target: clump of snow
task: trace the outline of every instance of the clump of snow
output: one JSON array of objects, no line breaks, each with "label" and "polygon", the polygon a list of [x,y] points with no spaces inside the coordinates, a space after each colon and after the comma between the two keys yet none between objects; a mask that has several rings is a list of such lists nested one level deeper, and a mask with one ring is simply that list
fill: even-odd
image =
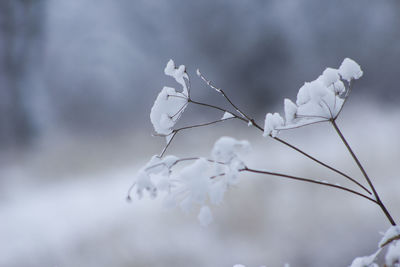
[{"label": "clump of snow", "polygon": [[[143,191],[147,191],[152,198],[157,197],[159,191],[166,193],[165,201],[165,205],[169,207],[180,207],[183,211],[188,212],[194,207],[201,207],[198,216],[201,225],[206,226],[212,222],[212,215],[207,203],[211,204],[218,205],[223,201],[224,195],[230,185],[237,183],[239,172],[245,167],[244,163],[240,157],[241,154],[247,152],[250,148],[249,142],[244,140],[239,140],[229,137],[222,137],[216,141],[212,150],[211,159],[199,158],[185,158],[181,159],[172,155],[168,155],[163,159],[158,156],[153,156],[149,162],[140,170],[135,178],[134,187],[139,198],[143,197]],[[174,173],[171,169],[180,162],[192,162]]]},{"label": "clump of snow", "polygon": [[393,240],[398,239],[400,239],[400,226],[391,226],[385,233],[378,245],[380,247],[382,247]]},{"label": "clump of snow", "polygon": [[168,143],[171,137],[168,137],[171,135],[173,127],[179,119],[182,114],[187,106],[189,97],[188,90],[185,79],[189,79],[187,74],[185,70],[185,66],[183,64],[176,69],[173,60],[170,60],[167,65],[164,71],[166,75],[171,76],[180,84],[181,84],[183,89],[182,92],[177,92],[174,88],[168,87],[164,87],[157,97],[151,110],[150,117],[151,121],[156,132],[163,135],[167,136],[167,141]]},{"label": "clump of snow", "polygon": [[236,184],[238,181],[239,170],[245,167],[245,165],[240,156],[250,150],[250,144],[248,141],[244,140],[239,141],[231,137],[226,137],[226,136],[218,139],[213,148],[211,155],[212,155],[212,159],[219,163],[214,163],[214,171],[216,175],[223,173],[225,174],[219,178],[223,180],[223,183],[220,190],[227,187],[232,184]]},{"label": "clump of snow", "polygon": [[204,227],[209,225],[213,220],[213,216],[209,207],[207,206],[202,206],[198,215],[198,220],[199,220],[201,225],[204,226]]},{"label": "clump of snow", "polygon": [[359,257],[355,258],[350,266],[351,267],[377,267],[379,266],[375,263],[371,262],[370,261],[368,257]]},{"label": "clump of snow", "polygon": [[363,74],[363,72],[358,64],[353,60],[349,58],[345,58],[340,67],[339,68],[339,73],[343,79],[349,82],[350,81],[353,79],[359,79]]},{"label": "clump of snow", "polygon": [[162,134],[167,135],[171,134],[173,127],[176,123],[185,109],[188,102],[188,100],[182,93],[176,92],[174,88],[168,87],[164,87],[157,97],[151,110],[150,117],[152,123],[155,130],[158,134]]},{"label": "clump of snow", "polygon": [[400,266],[400,242],[398,241],[394,242],[396,243],[390,245],[386,255],[385,258],[385,260],[387,267],[396,267]]},{"label": "clump of snow", "polygon": [[170,187],[170,181],[169,176],[171,171],[171,167],[180,159],[178,157],[171,155],[166,156],[163,160],[158,155],[154,155],[146,165],[139,170],[135,178],[134,183],[136,189],[136,193],[139,198],[142,198],[143,194],[143,191],[147,191],[152,198],[157,197],[158,192],[163,191],[168,191]]},{"label": "clump of snow", "polygon": [[235,116],[229,112],[226,112],[222,115],[224,116],[220,119],[222,120],[231,119],[229,118],[234,118]]},{"label": "clump of snow", "polygon": [[247,152],[250,148],[250,144],[248,141],[244,140],[239,141],[231,137],[224,136],[224,137],[219,138],[214,145],[214,146],[212,150],[212,155],[213,159],[217,161],[221,161],[226,163],[230,162],[235,158],[237,158],[239,153]]},{"label": "clump of snow", "polygon": [[273,137],[274,137],[278,134],[279,130],[278,129],[283,126],[284,126],[284,121],[282,117],[277,113],[271,114],[273,113],[268,113],[266,116],[265,121],[264,132],[263,136],[265,137],[269,135],[270,135]]},{"label": "clump of snow", "polygon": [[158,156],[154,155],[146,165],[138,171],[134,181],[136,189],[136,193],[139,198],[143,198],[143,191],[147,191],[152,198],[155,198],[157,195],[157,188],[151,178],[150,175],[157,172],[157,171],[162,172],[163,170],[162,168],[157,170],[156,168],[152,169],[150,172],[146,170],[149,166],[158,165],[161,161],[161,160]]},{"label": "clump of snow", "polygon": [[320,76],[315,80],[310,82],[306,82],[299,90],[297,94],[297,98],[295,103],[288,99],[284,100],[285,121],[278,113],[267,113],[265,121],[264,136],[270,135],[274,137],[282,130],[296,128],[318,122],[331,120],[337,117],[343,106],[345,97],[349,94],[345,94],[347,89],[341,79],[346,80],[349,82],[353,79],[357,79],[362,76],[362,72],[358,64],[350,59],[346,58],[342,63],[339,69],[330,68],[326,68]]},{"label": "clump of snow", "polygon": [[184,167],[176,177],[180,181],[177,189],[175,193],[175,198],[179,204],[182,210],[186,212],[190,211],[192,207],[196,204],[203,205],[207,199],[209,190],[211,183],[210,177],[207,173],[208,163],[205,159],[202,158],[197,160],[193,163],[188,166]]},{"label": "clump of snow", "polygon": [[339,71],[336,69],[330,68],[326,68],[320,77],[319,77],[326,87],[328,87],[336,82],[340,80]]},{"label": "clump of snow", "polygon": [[174,62],[172,59],[170,59],[167,64],[164,70],[165,75],[167,75],[173,77],[176,81],[178,83],[182,85],[183,91],[182,93],[186,96],[189,97],[188,90],[185,80],[189,80],[188,74],[186,72],[186,68],[184,65],[180,65],[177,69]]},{"label": "clump of snow", "polygon": [[351,267],[378,267],[378,266],[374,261],[377,255],[379,254],[380,250],[380,249],[373,254],[369,256],[359,257],[355,258],[350,266]]},{"label": "clump of snow", "polygon": [[215,179],[212,184],[209,191],[209,198],[211,203],[215,205],[218,205],[222,203],[224,196],[224,195],[228,188],[228,183],[225,181],[228,179],[223,179],[219,178],[221,179]]},{"label": "clump of snow", "polygon": [[296,116],[297,110],[298,108],[296,104],[291,101],[291,100],[286,98],[285,100],[284,98],[284,105],[285,117],[286,123],[292,123]]},{"label": "clump of snow", "polygon": [[151,180],[148,174],[142,170],[137,174],[135,182],[136,184],[136,192],[139,198],[142,198],[143,196],[143,192],[144,190],[148,192],[152,198],[155,198],[157,195],[157,189],[156,187]]}]

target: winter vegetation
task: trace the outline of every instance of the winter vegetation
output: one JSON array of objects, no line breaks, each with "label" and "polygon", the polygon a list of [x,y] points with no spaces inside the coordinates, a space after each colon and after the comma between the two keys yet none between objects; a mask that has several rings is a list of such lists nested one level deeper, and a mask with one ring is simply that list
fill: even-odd
[{"label": "winter vegetation", "polygon": [[[168,61],[164,71],[165,75],[170,76],[178,83],[181,88],[164,87],[157,97],[151,110],[150,118],[157,136],[165,138],[166,144],[159,155],[155,155],[138,172],[133,183],[128,192],[128,200],[132,200],[132,194],[140,199],[147,195],[152,198],[163,198],[165,205],[169,207],[178,207],[185,212],[197,211],[197,218],[202,226],[208,226],[213,220],[212,206],[222,205],[226,192],[239,184],[242,174],[259,174],[306,183],[341,191],[362,199],[366,204],[372,203],[380,208],[381,215],[385,217],[390,226],[377,245],[378,249],[367,256],[356,257],[349,267],[374,267],[378,266],[375,262],[378,256],[385,250],[385,267],[400,267],[400,228],[385,205],[375,186],[355,152],[343,133],[337,122],[354,86],[355,81],[363,77],[363,71],[353,59],[345,58],[338,68],[326,68],[319,77],[310,82],[306,82],[298,91],[296,100],[284,99],[284,116],[276,112],[266,114],[263,126],[259,125],[254,118],[237,106],[224,90],[214,85],[200,70],[195,71],[197,75],[210,88],[223,97],[228,104],[229,108],[205,102],[194,100],[191,93],[191,81],[184,65],[176,66],[173,60]],[[167,154],[172,142],[178,142],[178,134],[187,130],[217,124],[221,124],[229,120],[238,120],[243,122],[245,126],[256,130],[266,138],[270,138],[341,177],[350,184],[333,183],[327,180],[288,174],[270,169],[258,169],[251,166],[252,162],[245,161],[244,156],[252,152],[250,141],[240,140],[227,136],[220,137],[215,143],[208,157],[193,155],[185,158]],[[322,161],[280,137],[285,131],[295,131],[300,127],[323,123],[333,128],[355,165],[361,172],[363,179],[358,179]],[[178,122],[188,105],[195,105],[219,111],[220,117],[206,122],[177,127]],[[341,200],[337,199],[337,204],[342,205]],[[194,153],[190,148],[190,153]]]},{"label": "winter vegetation", "polygon": [[[201,1],[107,0],[0,0],[0,146],[0,266],[149,267],[231,267],[235,265],[250,267],[313,267],[366,265],[372,261],[379,266],[395,264],[399,249],[391,237],[396,237],[396,226],[389,231],[390,217],[398,224],[400,216],[399,180],[400,144],[400,94],[398,88],[400,53],[400,1],[324,1],[316,0],[282,1],[205,0]],[[379,202],[374,192],[333,125],[332,118],[359,161],[379,197]],[[340,62],[347,54],[362,66],[363,75],[352,61]],[[131,203],[124,200],[134,178],[136,183],[131,190]],[[310,81],[298,92],[304,81]],[[345,96],[354,88],[352,97]],[[163,67],[172,58],[164,72]]]}]

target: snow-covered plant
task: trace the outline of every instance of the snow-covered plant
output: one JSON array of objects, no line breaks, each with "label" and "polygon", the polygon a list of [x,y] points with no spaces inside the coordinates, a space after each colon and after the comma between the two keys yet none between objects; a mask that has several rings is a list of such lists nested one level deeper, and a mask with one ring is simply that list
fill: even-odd
[{"label": "snow-covered plant", "polygon": [[[181,87],[181,91],[170,87],[164,87],[159,94],[151,110],[150,116],[156,135],[166,138],[166,144],[159,155],[155,155],[144,167],[140,169],[128,193],[129,200],[132,189],[140,199],[146,191],[153,199],[162,193],[167,204],[179,207],[184,211],[197,210],[200,223],[205,226],[212,222],[213,218],[209,205],[219,205],[222,201],[226,192],[232,185],[236,185],[239,181],[240,174],[244,172],[262,174],[311,183],[344,191],[377,205],[386,217],[391,226],[379,244],[378,249],[375,253],[369,256],[356,258],[350,267],[370,267],[377,266],[374,262],[376,257],[384,247],[388,246],[385,260],[387,266],[400,267],[400,229],[383,203],[370,178],[341,131],[336,121],[349,97],[355,80],[359,79],[363,74],[359,65],[353,60],[346,58],[337,69],[327,67],[320,76],[313,81],[305,83],[298,91],[296,100],[284,99],[284,117],[277,113],[268,113],[265,117],[264,127],[260,126],[255,120],[236,106],[222,89],[215,86],[197,69],[197,75],[211,88],[223,96],[231,108],[227,109],[219,106],[194,100],[190,94],[191,86],[189,76],[184,65],[176,67],[173,59],[169,61],[164,71],[167,76],[172,76]],[[236,119],[244,122],[249,126],[259,131],[267,138],[271,138],[341,176],[356,185],[358,190],[324,181],[266,170],[254,169],[243,161],[242,155],[250,151],[250,143],[245,140],[239,140],[225,136],[218,139],[215,143],[208,158],[195,156],[182,158],[171,155],[165,156],[169,146],[178,132],[193,128],[201,127],[226,121]],[[361,171],[368,186],[363,185],[355,179],[341,171],[323,162],[277,136],[280,132],[322,122],[328,122],[334,129],[352,157],[356,165]],[[176,124],[189,104],[220,111],[222,116],[218,119],[203,123],[176,128]]]}]

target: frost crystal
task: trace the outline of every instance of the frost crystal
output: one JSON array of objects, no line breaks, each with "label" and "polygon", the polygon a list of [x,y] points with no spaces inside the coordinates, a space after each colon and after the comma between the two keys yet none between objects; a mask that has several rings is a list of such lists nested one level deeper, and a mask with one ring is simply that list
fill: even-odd
[{"label": "frost crystal", "polygon": [[207,226],[213,221],[213,217],[210,208],[207,206],[202,206],[198,215],[198,219],[199,219],[201,225],[203,226]]}]

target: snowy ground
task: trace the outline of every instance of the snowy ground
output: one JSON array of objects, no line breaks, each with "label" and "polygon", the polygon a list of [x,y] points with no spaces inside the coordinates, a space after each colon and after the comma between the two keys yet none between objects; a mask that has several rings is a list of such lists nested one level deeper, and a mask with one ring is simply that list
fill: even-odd
[{"label": "snowy ground", "polygon": [[[215,222],[206,229],[199,225],[194,214],[183,214],[178,210],[166,210],[160,201],[144,200],[129,203],[125,201],[126,192],[137,170],[152,154],[157,153],[159,144],[146,137],[113,140],[106,144],[100,141],[57,139],[47,142],[30,152],[2,161],[0,199],[0,266],[58,266],[119,266],[230,267],[239,262],[249,266],[283,266],[287,261],[293,267],[348,266],[354,257],[370,254],[376,249],[382,231],[389,227],[381,211],[370,203],[341,191],[264,176],[243,176],[239,186],[230,190],[223,204],[214,209]],[[400,157],[399,122],[400,110],[371,109],[364,106],[345,110],[343,119],[338,122],[375,183],[384,201],[396,219],[400,219],[400,180],[398,176]],[[240,124],[232,123],[222,131],[217,127],[188,132],[180,137],[183,143],[171,147],[171,152],[191,154],[198,151],[205,156],[219,134],[231,134],[239,139],[248,136],[254,150],[248,157],[249,166],[346,183],[335,176],[271,140],[265,140],[246,127],[241,132],[236,129]],[[299,130],[281,136],[329,163],[357,177],[362,178],[343,146],[327,124]],[[187,150],[195,143],[199,148]]]}]

